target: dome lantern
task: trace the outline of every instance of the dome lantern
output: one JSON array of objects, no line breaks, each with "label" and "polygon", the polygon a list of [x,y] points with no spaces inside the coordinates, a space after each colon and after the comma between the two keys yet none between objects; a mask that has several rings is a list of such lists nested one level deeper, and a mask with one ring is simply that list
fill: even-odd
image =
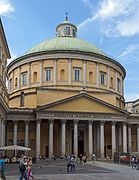
[{"label": "dome lantern", "polygon": [[68,17],[68,13],[66,13],[66,17],[64,22],[60,24],[56,27],[56,33],[57,37],[77,37],[77,27],[73,24],[69,22]]}]

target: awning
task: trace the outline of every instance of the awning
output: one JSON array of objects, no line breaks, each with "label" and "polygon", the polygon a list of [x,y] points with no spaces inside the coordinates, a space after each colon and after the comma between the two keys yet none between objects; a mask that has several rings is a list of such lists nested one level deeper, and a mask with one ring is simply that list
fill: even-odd
[{"label": "awning", "polygon": [[0,147],[0,150],[3,151],[10,151],[14,150],[19,151],[29,151],[32,149],[30,148],[16,145],[11,145],[9,146]]}]

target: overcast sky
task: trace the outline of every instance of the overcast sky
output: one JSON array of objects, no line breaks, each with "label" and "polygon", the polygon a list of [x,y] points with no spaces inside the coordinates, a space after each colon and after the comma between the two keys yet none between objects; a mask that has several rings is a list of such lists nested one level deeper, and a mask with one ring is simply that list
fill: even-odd
[{"label": "overcast sky", "polygon": [[56,32],[55,31],[56,26],[60,23],[65,19],[65,13],[68,12],[70,22],[76,24],[78,28],[78,37],[94,44],[109,56],[113,58],[122,64],[125,68],[127,73],[125,81],[125,97],[126,101],[133,100],[139,98],[139,0],[67,0],[21,0],[0,0],[0,16],[1,16],[9,47],[13,59],[23,54],[28,50],[34,46],[42,41],[55,37]]}]

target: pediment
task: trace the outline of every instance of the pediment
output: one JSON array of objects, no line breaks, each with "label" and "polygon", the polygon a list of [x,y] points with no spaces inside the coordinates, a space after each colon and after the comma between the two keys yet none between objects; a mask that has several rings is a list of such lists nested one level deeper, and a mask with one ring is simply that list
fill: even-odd
[{"label": "pediment", "polygon": [[85,93],[82,93],[59,101],[42,106],[37,108],[37,111],[58,111],[81,112],[86,112],[103,113],[114,113],[118,114],[123,113],[121,114],[125,113],[125,114],[127,113],[123,110],[105,102],[101,100],[91,96]]}]

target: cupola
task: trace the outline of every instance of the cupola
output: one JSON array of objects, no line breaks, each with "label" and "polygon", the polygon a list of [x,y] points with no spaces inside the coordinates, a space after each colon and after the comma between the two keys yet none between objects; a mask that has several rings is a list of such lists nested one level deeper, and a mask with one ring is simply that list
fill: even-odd
[{"label": "cupola", "polygon": [[56,27],[56,33],[57,37],[77,37],[77,27],[73,24],[69,22],[68,18],[67,14],[68,16],[68,13],[66,13],[66,17],[64,22],[60,24]]}]

